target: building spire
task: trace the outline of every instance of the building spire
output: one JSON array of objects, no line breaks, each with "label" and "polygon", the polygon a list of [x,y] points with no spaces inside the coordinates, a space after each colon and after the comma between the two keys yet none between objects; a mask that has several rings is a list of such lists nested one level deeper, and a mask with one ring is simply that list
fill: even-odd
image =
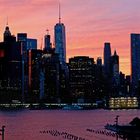
[{"label": "building spire", "polygon": [[61,5],[60,0],[59,1],[59,23],[61,23]]},{"label": "building spire", "polygon": [[46,29],[47,35],[49,35],[49,29]]},{"label": "building spire", "polygon": [[114,54],[116,57],[117,53],[116,49],[115,48]]},{"label": "building spire", "polygon": [[6,25],[4,33],[4,42],[7,41],[7,37],[11,36],[11,34],[8,24],[8,16],[6,20]]},{"label": "building spire", "polygon": [[8,15],[6,21],[6,26],[8,26]]}]

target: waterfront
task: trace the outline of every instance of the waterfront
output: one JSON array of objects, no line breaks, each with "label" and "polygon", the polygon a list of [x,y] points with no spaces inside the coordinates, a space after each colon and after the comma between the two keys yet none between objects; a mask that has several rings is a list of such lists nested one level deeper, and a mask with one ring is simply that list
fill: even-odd
[{"label": "waterfront", "polygon": [[49,133],[41,133],[39,132],[51,130],[56,130],[60,132],[67,132],[68,134],[72,134],[79,137],[84,138],[87,140],[115,140],[115,137],[112,137],[104,135],[87,132],[86,129],[103,130],[104,130],[104,125],[107,123],[114,123],[116,115],[120,115],[119,122],[120,124],[124,124],[130,122],[133,118],[137,116],[138,118],[140,115],[140,110],[108,110],[104,110],[100,109],[102,110],[81,110],[75,111],[53,110],[31,110],[9,111],[0,111],[0,126],[4,125],[6,126],[5,135],[5,140],[63,140],[64,138],[57,136],[50,135]]}]

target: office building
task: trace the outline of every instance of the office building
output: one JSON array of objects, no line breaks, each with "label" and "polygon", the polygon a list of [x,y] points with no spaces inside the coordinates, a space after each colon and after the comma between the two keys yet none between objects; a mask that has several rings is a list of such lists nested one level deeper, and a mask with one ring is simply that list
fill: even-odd
[{"label": "office building", "polygon": [[113,57],[112,55],[110,60],[111,74],[111,83],[110,84],[112,92],[111,90],[111,96],[118,96],[119,94],[119,88],[120,82],[119,67],[119,55],[118,57],[117,53],[115,49],[114,53]]},{"label": "office building", "polygon": [[115,55],[111,56],[111,70],[112,74],[113,82],[115,85],[119,85],[119,55],[118,57],[117,53],[115,49],[114,54]]},{"label": "office building", "polygon": [[94,84],[93,85],[95,77],[94,70],[94,60],[95,59],[84,56],[76,56],[78,57],[70,58],[69,61],[69,75],[70,93],[73,102],[93,102],[93,99],[95,99],[94,93],[95,95]]},{"label": "office building", "polygon": [[66,63],[66,38],[65,29],[65,25],[62,23],[61,22],[60,7],[59,5],[59,23],[56,24],[54,28],[55,43],[55,51],[59,56],[60,63],[61,65],[65,65]]},{"label": "office building", "polygon": [[7,25],[4,32],[4,38],[3,42],[0,42],[0,68],[1,66],[0,75],[0,101],[5,103],[10,102],[11,102],[14,100],[21,100],[21,64],[21,48],[20,43],[16,41],[16,37],[12,35],[11,34],[10,30],[8,26],[9,25]]},{"label": "office building", "polygon": [[104,70],[105,76],[108,76],[106,77],[110,76],[110,62],[111,52],[111,48],[110,43],[107,43],[107,41],[104,45]]},{"label": "office building", "polygon": [[58,55],[54,53],[44,53],[42,56],[41,61],[42,64],[41,69],[42,73],[43,71],[44,79],[43,77],[44,81],[44,87],[41,89],[44,89],[44,93],[42,92],[43,94],[41,96],[41,100],[45,102],[52,103],[59,103],[60,101],[60,69],[61,71],[60,66],[60,64]]},{"label": "office building", "polygon": [[135,94],[138,84],[139,79],[140,81],[140,34],[131,34],[131,77],[132,81],[133,91]]},{"label": "office building", "polygon": [[21,42],[22,46],[23,49],[22,49],[24,52],[24,54],[26,50],[27,51],[31,49],[37,49],[37,39],[28,38],[27,35],[27,33],[18,33],[17,36],[17,41]]},{"label": "office building", "polygon": [[102,59],[103,58],[99,57],[97,59],[97,64],[98,66],[102,66]]},{"label": "office building", "polygon": [[37,39],[29,38],[27,38],[27,50],[33,49],[36,50],[37,48]]},{"label": "office building", "polygon": [[40,93],[40,69],[42,54],[42,50],[36,50],[32,49],[34,50],[29,50],[28,53],[28,87],[29,85],[28,89],[28,93],[29,94],[25,95],[26,100],[29,102],[37,102],[39,101]]},{"label": "office building", "polygon": [[48,32],[44,37],[44,49],[45,51],[50,52],[52,48],[52,47],[51,44],[52,46],[51,41],[51,37]]},{"label": "office building", "polygon": [[32,39],[27,37],[27,33],[18,33],[17,36],[17,41],[20,43],[21,47],[22,52],[21,50],[22,56],[22,93],[23,95],[21,96],[24,96],[24,94],[28,94],[28,89],[29,91],[28,86],[28,79],[29,81],[28,77],[29,79],[28,70],[28,50],[33,50],[31,49],[37,50],[37,41],[36,39]]},{"label": "office building", "polygon": [[102,61],[101,57],[98,57],[97,60],[97,62],[95,66],[95,71],[94,72],[95,74],[94,87],[95,92],[96,96],[97,101],[98,100],[102,100],[105,95],[106,95],[105,90],[105,81],[107,84],[107,80],[106,82],[104,78],[103,68]]}]

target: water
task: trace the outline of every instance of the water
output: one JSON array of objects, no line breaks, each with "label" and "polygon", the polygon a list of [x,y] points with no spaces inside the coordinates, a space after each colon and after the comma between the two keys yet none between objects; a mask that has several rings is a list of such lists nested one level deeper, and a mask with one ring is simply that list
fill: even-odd
[{"label": "water", "polygon": [[[108,123],[114,123],[116,115],[120,115],[119,122],[120,124],[124,123],[124,124],[129,122],[135,117],[140,117],[140,110],[118,110],[114,111],[108,110],[99,110],[77,111],[73,111],[53,110],[24,110],[20,111],[8,111],[0,112],[0,128],[3,124],[4,125],[6,126],[5,135],[5,140],[64,140],[62,139],[67,140],[60,136],[53,136],[49,133],[45,133],[49,130],[56,130],[59,132],[66,132],[70,134],[74,135],[78,137],[84,138],[87,140],[114,140],[117,138],[110,137],[105,135],[97,134],[86,131],[86,129],[102,130],[104,129],[104,125]],[[0,140],[1,140],[1,136],[0,135]],[[44,133],[41,132],[44,131]]]}]

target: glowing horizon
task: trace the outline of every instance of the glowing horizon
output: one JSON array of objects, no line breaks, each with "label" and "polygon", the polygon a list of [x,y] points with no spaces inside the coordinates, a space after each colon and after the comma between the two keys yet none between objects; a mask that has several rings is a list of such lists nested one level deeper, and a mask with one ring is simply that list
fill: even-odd
[{"label": "glowing horizon", "polygon": [[[139,29],[140,21],[139,9],[140,1],[138,0],[113,0],[87,0],[89,1],[81,0],[61,0],[62,21],[65,25],[66,29],[67,47],[67,59],[74,56],[79,56],[84,55],[92,57],[96,60],[97,57],[103,57],[103,50],[105,42],[111,42],[112,55],[115,48],[120,58],[120,70],[126,74],[130,74],[130,33],[140,33],[140,27]],[[11,33],[16,35],[18,33],[24,32],[28,33],[28,37],[34,38],[38,38],[38,48],[40,48],[42,37],[43,39],[46,32],[46,28],[50,30],[51,40],[53,42],[54,31],[53,29],[56,23],[59,22],[59,11],[58,0],[19,0],[4,0],[0,2],[0,10],[1,14],[0,25],[1,25],[0,30],[1,34],[0,35],[1,42],[3,37],[2,36],[5,28],[7,15],[9,19],[9,25]]]}]

